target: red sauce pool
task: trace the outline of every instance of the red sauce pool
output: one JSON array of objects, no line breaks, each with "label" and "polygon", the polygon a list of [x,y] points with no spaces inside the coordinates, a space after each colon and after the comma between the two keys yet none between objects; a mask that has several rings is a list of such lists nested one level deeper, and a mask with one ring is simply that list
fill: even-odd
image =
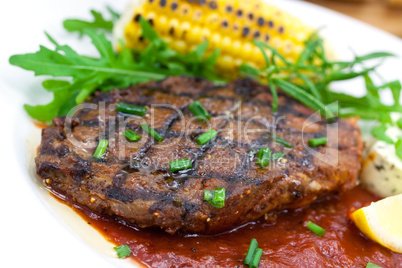
[{"label": "red sauce pool", "polygon": [[[97,215],[84,208],[74,204],[73,209],[108,240],[118,245],[129,245],[133,253],[133,258],[148,267],[217,267],[243,267],[243,263],[251,238],[256,238],[264,252],[259,267],[365,267],[368,261],[384,267],[402,267],[402,254],[397,254],[366,238],[355,226],[347,215],[352,211],[379,199],[361,187],[357,187],[339,196],[331,196],[314,203],[307,208],[281,212],[274,223],[268,223],[263,220],[251,223],[228,233],[214,236],[194,236],[170,235],[160,230],[140,230],[126,226],[116,220]],[[321,238],[308,230],[305,226],[308,221],[312,221],[327,230],[325,236]]]}]

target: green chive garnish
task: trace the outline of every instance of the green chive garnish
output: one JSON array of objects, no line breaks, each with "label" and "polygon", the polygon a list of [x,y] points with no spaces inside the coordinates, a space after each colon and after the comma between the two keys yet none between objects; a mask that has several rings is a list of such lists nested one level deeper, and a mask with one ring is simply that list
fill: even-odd
[{"label": "green chive garnish", "polygon": [[308,143],[310,145],[308,146],[315,147],[322,145],[325,145],[328,141],[329,140],[325,137],[319,137],[321,138],[309,139]]},{"label": "green chive garnish", "polygon": [[203,145],[212,139],[216,136],[217,136],[217,131],[216,131],[213,129],[212,129],[208,131],[196,138],[195,140],[199,145]]},{"label": "green chive garnish", "polygon": [[271,157],[271,150],[268,148],[261,148],[258,153],[257,158],[257,162],[261,167],[265,167],[269,166],[269,164]]},{"label": "green chive garnish", "polygon": [[253,259],[252,264],[251,262],[250,268],[257,268],[259,264],[260,259],[263,253],[263,250],[260,248],[258,248],[255,253]]},{"label": "green chive garnish", "polygon": [[246,257],[244,261],[244,264],[250,266],[253,260],[254,255],[256,251],[258,248],[258,243],[256,239],[252,237]]},{"label": "green chive garnish", "polygon": [[275,135],[274,138],[275,138],[275,142],[276,142],[283,145],[284,147],[289,148],[293,148],[293,145],[285,140],[279,136]]},{"label": "green chive garnish", "polygon": [[156,140],[160,142],[164,140],[164,139],[157,131],[152,128],[147,124],[146,123],[142,123],[141,126],[142,129],[149,134]]},{"label": "green chive garnish", "polygon": [[307,228],[317,235],[321,237],[325,235],[326,231],[321,227],[317,225],[310,221],[307,224]]},{"label": "green chive garnish", "polygon": [[209,202],[210,201],[213,199],[214,191],[206,190],[204,190],[204,200]]},{"label": "green chive garnish", "polygon": [[114,248],[116,251],[119,258],[124,258],[128,256],[132,253],[131,250],[128,245],[122,245],[118,246],[114,247]]},{"label": "green chive garnish", "polygon": [[192,168],[192,164],[190,160],[188,159],[179,159],[181,160],[171,161],[169,164],[171,172],[175,172],[181,170],[188,169]]},{"label": "green chive garnish", "polygon": [[125,131],[124,130],[123,134],[128,140],[133,142],[138,141],[141,139],[141,136],[134,132],[133,130],[129,129]]},{"label": "green chive garnish", "polygon": [[224,207],[226,191],[225,188],[223,188],[217,187],[219,188],[215,188],[214,191],[204,190],[204,200],[208,201],[211,205],[212,206],[218,208],[222,208]]},{"label": "green chive garnish", "polygon": [[215,188],[214,193],[213,199],[214,207],[220,208],[224,207],[225,199],[225,195],[226,193],[225,188]]},{"label": "green chive garnish", "polygon": [[252,238],[250,244],[245,260],[244,259],[244,264],[252,268],[257,268],[259,264],[259,262],[263,253],[263,250],[260,248],[258,248],[258,243],[256,239]]},{"label": "green chive garnish", "polygon": [[117,105],[116,109],[117,111],[129,114],[132,114],[140,116],[144,116],[147,111],[147,108],[142,106],[139,106],[127,103],[121,102],[120,101]]},{"label": "green chive garnish", "polygon": [[382,268],[382,267],[377,265],[370,262],[368,264],[367,262],[366,268]]},{"label": "green chive garnish", "polygon": [[277,160],[283,157],[284,155],[285,157],[285,153],[281,152],[277,152],[279,153],[275,153],[272,155],[272,159],[275,160]]},{"label": "green chive garnish", "polygon": [[194,102],[189,105],[190,112],[191,111],[200,123],[201,122],[202,122],[210,119],[211,117],[207,110],[203,107],[201,103],[197,101]]},{"label": "green chive garnish", "polygon": [[100,139],[97,147],[93,155],[94,158],[98,159],[103,158],[101,157],[105,154],[108,144],[108,140]]}]

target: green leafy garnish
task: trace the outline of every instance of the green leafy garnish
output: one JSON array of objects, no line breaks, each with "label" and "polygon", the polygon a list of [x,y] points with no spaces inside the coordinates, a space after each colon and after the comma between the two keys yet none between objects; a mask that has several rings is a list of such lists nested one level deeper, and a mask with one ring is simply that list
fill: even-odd
[{"label": "green leafy garnish", "polygon": [[399,138],[395,144],[395,148],[396,154],[402,161],[402,138]]},{"label": "green leafy garnish", "polygon": [[[358,116],[364,119],[370,119],[379,120],[387,115],[391,112],[397,112],[402,113],[401,107],[399,103],[402,87],[400,81],[394,81],[386,83],[382,85],[375,85],[370,76],[373,72],[374,74],[379,64],[367,68],[367,61],[372,60],[382,60],[388,57],[393,57],[393,54],[386,52],[376,52],[360,56],[356,56],[351,62],[332,61],[327,60],[323,39],[317,33],[313,33],[305,43],[305,47],[298,58],[294,63],[289,61],[276,49],[260,41],[255,40],[254,44],[261,50],[267,65],[259,70],[246,64],[240,65],[240,74],[269,85],[272,91],[273,97],[273,112],[277,111],[277,101],[276,92],[278,88],[285,92],[297,100],[316,111],[320,112],[325,118],[330,119],[337,115],[340,117],[351,117]],[[330,84],[335,81],[341,81],[353,79],[360,77],[364,78],[367,90],[366,95],[362,97],[356,97],[341,93],[337,93],[330,90]],[[389,90],[392,94],[394,101],[394,105],[386,105],[381,101],[380,92],[384,90]],[[337,101],[340,109],[338,113],[325,107]],[[270,50],[273,56],[269,57],[266,54],[266,49]]]},{"label": "green leafy garnish", "polygon": [[396,122],[397,126],[401,129],[402,129],[402,118],[399,118]]},{"label": "green leafy garnish", "polygon": [[109,7],[107,8],[112,17],[112,19],[110,20],[106,20],[101,13],[95,10],[90,11],[93,17],[93,21],[86,21],[78,19],[68,19],[63,22],[63,25],[66,30],[70,32],[78,32],[82,35],[85,34],[85,30],[88,29],[92,29],[103,30],[107,32],[108,32],[112,31],[114,24],[115,21],[119,18],[119,14],[113,10]]},{"label": "green leafy garnish", "polygon": [[9,60],[10,64],[32,71],[38,76],[43,75],[55,77],[69,78],[65,80],[45,80],[44,88],[53,93],[53,101],[48,104],[35,106],[25,105],[25,109],[32,118],[49,124],[53,118],[65,115],[75,106],[83,102],[96,90],[108,91],[117,88],[126,88],[131,85],[154,80],[161,80],[169,76],[185,75],[196,77],[203,77],[214,82],[220,82],[225,81],[215,74],[214,66],[219,53],[218,49],[206,58],[205,54],[208,46],[207,42],[200,44],[193,52],[186,54],[179,53],[168,48],[167,43],[160,39],[155,31],[146,20],[141,19],[143,34],[149,41],[147,49],[141,52],[130,50],[122,45],[122,51],[117,54],[113,51],[112,45],[105,35],[89,27],[82,26],[80,32],[88,36],[99,53],[99,57],[90,57],[79,54],[67,45],[60,45],[47,33],[48,38],[56,48],[52,49],[41,46],[39,52],[12,56]]},{"label": "green leafy garnish", "polygon": [[372,135],[379,140],[383,141],[389,144],[394,144],[394,141],[388,136],[387,136],[386,132],[387,128],[385,125],[381,125],[372,129]]},{"label": "green leafy garnish", "polygon": [[204,200],[209,202],[211,206],[218,208],[223,208],[225,204],[226,195],[226,191],[225,188],[217,187],[212,191],[208,190],[204,190]]},{"label": "green leafy garnish", "polygon": [[118,246],[114,247],[114,248],[116,251],[119,258],[124,258],[130,255],[132,252],[128,245],[122,245]]},{"label": "green leafy garnish", "polygon": [[272,158],[273,160],[277,160],[285,156],[285,153],[281,152],[276,153],[272,154]]}]

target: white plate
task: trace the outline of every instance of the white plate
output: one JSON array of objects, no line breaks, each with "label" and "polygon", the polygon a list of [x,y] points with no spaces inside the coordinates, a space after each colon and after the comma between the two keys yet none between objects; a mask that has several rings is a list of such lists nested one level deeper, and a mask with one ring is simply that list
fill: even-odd
[{"label": "white plate", "polygon": [[[96,267],[129,266],[127,262],[112,257],[111,245],[89,227],[73,231],[71,220],[74,216],[63,216],[66,211],[55,210],[39,188],[40,184],[36,183],[29,174],[27,161],[32,161],[32,144],[38,137],[32,132],[33,126],[22,108],[23,103],[47,102],[51,97],[43,93],[40,86],[41,78],[35,78],[32,73],[8,65],[9,55],[37,51],[39,44],[50,45],[42,32],[46,30],[62,43],[68,43],[81,52],[93,53],[88,42],[77,41],[75,36],[66,33],[61,26],[62,20],[68,17],[76,17],[89,18],[88,12],[91,7],[103,10],[107,3],[118,10],[122,10],[127,1],[70,0],[66,1],[42,0],[31,1],[15,0],[0,2],[0,23],[2,38],[0,45],[0,111],[2,122],[0,134],[1,186],[0,191],[1,217],[0,223],[1,237],[1,250],[0,267],[82,267]],[[334,12],[301,1],[277,0],[271,2],[289,11],[314,27],[326,26],[322,33],[329,41],[340,58],[347,59],[351,57],[350,46],[359,54],[382,50],[389,51],[399,55],[399,59],[389,59],[381,70],[381,74],[387,79],[402,79],[402,61],[400,60],[402,51],[402,40],[370,26]],[[360,82],[338,84],[337,88],[358,94],[364,90]],[[88,244],[87,236],[91,236],[99,244],[106,245],[107,250],[103,247],[96,249]]]}]

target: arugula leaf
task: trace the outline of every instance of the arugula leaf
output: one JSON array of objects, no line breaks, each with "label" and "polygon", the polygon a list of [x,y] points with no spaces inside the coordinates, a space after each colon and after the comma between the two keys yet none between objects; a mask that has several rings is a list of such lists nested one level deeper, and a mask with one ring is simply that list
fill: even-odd
[{"label": "arugula leaf", "polygon": [[386,124],[393,126],[391,125],[395,125],[394,124],[391,117],[390,113],[381,113],[379,119],[379,121],[385,125],[388,125]]},{"label": "arugula leaf", "polygon": [[99,52],[101,57],[102,58],[106,59],[110,64],[113,64],[115,57],[115,56],[112,45],[106,38],[104,34],[99,34],[92,30],[88,29],[84,29],[84,33],[90,37],[91,39],[93,44]]},{"label": "arugula leaf", "polygon": [[58,80],[50,79],[48,80],[44,80],[42,84],[45,89],[51,92],[59,90],[62,90],[71,85],[70,82],[63,80]]},{"label": "arugula leaf", "polygon": [[[108,32],[112,31],[114,25],[112,20],[109,21],[104,19],[103,15],[97,11],[91,9],[91,13],[93,17],[93,21],[91,22],[86,21],[77,19],[68,19],[63,22],[63,25],[66,30],[70,32],[74,32],[76,31],[83,35],[85,30],[88,29],[100,29]],[[112,15],[112,16],[115,21],[117,17],[115,12],[110,9],[109,10],[109,11]]]},{"label": "arugula leaf", "polygon": [[152,80],[160,80],[170,75],[185,75],[197,77],[203,77],[219,83],[225,81],[215,73],[215,64],[219,54],[219,49],[213,51],[209,56],[205,55],[209,43],[202,43],[192,52],[186,55],[169,49],[166,43],[158,37],[157,33],[146,20],[141,20],[141,24],[144,35],[149,44],[146,50],[140,52],[127,49],[121,41],[121,53],[115,53],[111,43],[103,33],[99,33],[92,27],[81,25],[80,32],[88,36],[99,53],[99,58],[79,54],[67,45],[61,45],[46,32],[49,41],[56,47],[52,50],[43,46],[35,53],[11,56],[9,60],[10,64],[29,70],[34,71],[35,75],[43,75],[57,77],[70,78],[71,82],[65,80],[49,79],[43,83],[44,88],[54,94],[53,101],[46,105],[33,106],[29,105],[24,106],[29,115],[36,120],[48,123],[55,117],[67,114],[74,106],[83,102],[96,90],[107,91],[116,88],[125,88],[131,85]]},{"label": "arugula leaf", "polygon": [[377,139],[385,142],[389,144],[394,144],[394,141],[388,136],[386,134],[387,127],[385,125],[381,125],[372,129],[372,135],[377,138]]},{"label": "arugula leaf", "polygon": [[402,161],[402,140],[400,137],[395,144],[395,148],[396,154]]},{"label": "arugula leaf", "polygon": [[399,118],[396,122],[397,126],[401,129],[402,129],[402,118]]},{"label": "arugula leaf", "polygon": [[157,33],[152,27],[149,22],[142,17],[140,17],[140,24],[142,29],[142,33],[144,37],[145,38],[152,42],[158,41],[160,40],[158,35]]},{"label": "arugula leaf", "polygon": [[118,20],[120,18],[120,14],[112,8],[110,6],[106,6],[106,8],[112,17],[112,21],[114,22]]}]

